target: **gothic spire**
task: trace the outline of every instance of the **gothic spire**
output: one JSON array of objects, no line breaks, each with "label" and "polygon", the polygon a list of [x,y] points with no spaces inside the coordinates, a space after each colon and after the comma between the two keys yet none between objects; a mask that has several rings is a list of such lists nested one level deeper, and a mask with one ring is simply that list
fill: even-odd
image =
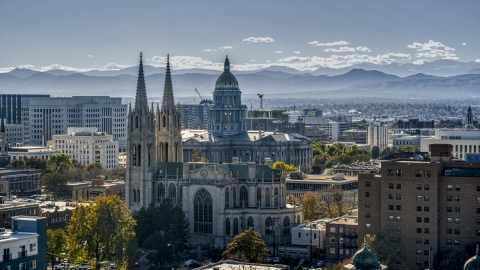
[{"label": "gothic spire", "polygon": [[172,82],[170,66],[169,59],[169,55],[167,55],[166,75],[165,76],[164,94],[163,97],[162,110],[167,110],[174,111],[175,107],[174,99]]},{"label": "gothic spire", "polygon": [[139,71],[138,76],[136,93],[135,104],[135,110],[143,110],[148,111],[148,107],[146,90],[144,73],[143,66],[142,53],[140,53],[140,58]]}]

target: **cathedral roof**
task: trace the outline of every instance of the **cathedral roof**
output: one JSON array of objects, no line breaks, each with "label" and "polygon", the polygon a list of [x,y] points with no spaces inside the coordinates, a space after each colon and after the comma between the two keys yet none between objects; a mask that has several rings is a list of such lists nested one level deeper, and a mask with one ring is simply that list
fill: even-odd
[{"label": "cathedral roof", "polygon": [[[240,163],[225,163],[223,167],[224,172],[228,177],[240,179],[250,179],[249,172],[249,162],[242,162]],[[269,166],[265,165],[258,165],[258,163],[255,167],[255,179],[272,179],[272,174],[275,179],[281,178],[282,174],[282,170],[270,168]],[[215,167],[220,165],[211,163],[193,163],[189,163],[188,170],[198,170],[206,166],[210,171],[216,171]]]},{"label": "cathedral roof", "polygon": [[215,85],[215,90],[239,90],[239,86],[238,82],[236,78],[230,71],[230,63],[227,55],[225,60],[224,67],[224,72],[218,77],[216,82]]},{"label": "cathedral roof", "polygon": [[232,141],[246,141],[263,143],[274,142],[302,142],[310,139],[300,134],[294,133],[266,132],[252,131],[248,131],[230,135],[225,135],[221,133],[211,133],[209,134],[207,130],[182,130],[182,140],[185,141],[193,139],[199,142],[207,142]]}]

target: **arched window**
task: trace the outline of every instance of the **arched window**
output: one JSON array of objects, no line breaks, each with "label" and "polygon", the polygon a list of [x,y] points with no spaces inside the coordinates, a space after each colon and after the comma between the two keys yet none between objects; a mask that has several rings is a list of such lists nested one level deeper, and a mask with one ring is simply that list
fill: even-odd
[{"label": "arched window", "polygon": [[162,123],[163,121],[163,127],[166,127],[166,117],[164,114],[163,119]]},{"label": "arched window", "polygon": [[254,229],[254,219],[250,216],[247,220],[247,227],[250,228]]},{"label": "arched window", "polygon": [[237,218],[234,218],[233,227],[233,235],[238,235],[239,231],[239,227],[238,220]]},{"label": "arched window", "polygon": [[176,197],[176,188],[174,184],[172,183],[171,182],[169,186],[168,197],[172,199],[172,201],[175,201]]},{"label": "arched window", "polygon": [[243,208],[244,207],[248,207],[248,191],[246,187],[244,186],[243,185],[240,189],[240,202]]},{"label": "arched window", "polygon": [[133,166],[136,166],[136,162],[137,150],[135,143],[133,146],[132,144],[132,156]]},{"label": "arched window", "polygon": [[236,195],[236,188],[234,187],[233,186],[232,191],[233,207],[236,207],[237,206]]},{"label": "arched window", "polygon": [[265,204],[264,202],[265,207],[269,207],[271,206],[270,189],[271,188],[266,188],[265,191]]},{"label": "arched window", "polygon": [[230,220],[228,217],[226,220],[225,226],[226,224],[226,235],[230,235]]},{"label": "arched window", "polygon": [[300,224],[300,215],[297,215],[297,222],[296,220],[297,225]]},{"label": "arched window", "polygon": [[290,220],[288,216],[286,216],[283,221],[283,234],[286,235],[290,234]]},{"label": "arched window", "polygon": [[225,190],[225,208],[229,208],[229,204],[230,206],[229,202],[230,198],[229,194],[229,190],[228,186]]},{"label": "arched window", "polygon": [[268,217],[267,218],[265,221],[265,234],[267,235],[271,235],[272,233],[271,227],[273,226],[272,218]]},{"label": "arched window", "polygon": [[140,197],[140,190],[138,187],[137,192],[137,202],[141,202]]},{"label": "arched window", "polygon": [[141,146],[140,144],[136,147],[138,147],[138,153],[137,151],[138,157],[138,166],[141,166]]},{"label": "arched window", "polygon": [[165,196],[165,187],[163,183],[159,183],[157,187],[157,202],[160,202],[162,197],[163,199]]},{"label": "arched window", "polygon": [[208,191],[202,188],[195,194],[194,199],[194,232],[199,233],[206,233],[211,234],[212,232],[213,225],[212,219],[213,221],[213,215],[212,198]]},{"label": "arched window", "polygon": [[278,192],[278,188],[276,186],[274,189],[274,207],[277,208],[278,206],[279,199],[278,196],[279,198],[278,194],[279,196]]},{"label": "arched window", "polygon": [[261,188],[259,186],[257,189],[257,195],[256,202],[258,208],[261,204],[262,196]]},{"label": "arched window", "polygon": [[135,116],[135,128],[138,128],[139,124],[138,123],[138,116]]},{"label": "arched window", "polygon": [[137,202],[137,195],[136,188],[134,188],[133,191],[133,202]]}]

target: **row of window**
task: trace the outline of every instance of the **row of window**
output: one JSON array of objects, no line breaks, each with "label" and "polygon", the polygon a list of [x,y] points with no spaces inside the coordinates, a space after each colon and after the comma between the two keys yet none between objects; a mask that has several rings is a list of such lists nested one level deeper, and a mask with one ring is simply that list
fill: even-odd
[{"label": "row of window", "polygon": [[[387,172],[387,176],[391,176],[402,177],[403,173],[403,171],[399,169],[394,170],[392,169],[388,169]],[[431,171],[427,171],[417,170],[415,172],[415,177],[419,177],[430,178],[431,176]]]},{"label": "row of window", "polygon": [[[35,269],[37,268],[36,261],[37,260],[34,260],[29,262],[29,268],[26,267],[27,264],[25,263],[20,263],[18,269],[20,270]],[[11,266],[7,266],[3,267],[3,270],[10,270],[12,269]]]}]

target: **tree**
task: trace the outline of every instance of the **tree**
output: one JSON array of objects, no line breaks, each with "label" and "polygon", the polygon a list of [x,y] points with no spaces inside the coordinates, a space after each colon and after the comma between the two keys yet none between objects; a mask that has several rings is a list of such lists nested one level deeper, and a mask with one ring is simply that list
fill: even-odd
[{"label": "tree", "polygon": [[463,248],[459,248],[452,250],[448,251],[440,262],[440,269],[457,270],[462,270],[464,264],[469,257],[468,252]]},{"label": "tree", "polygon": [[69,223],[68,232],[69,237],[68,241],[69,253],[70,258],[77,262],[92,261],[96,270],[100,270],[100,263],[104,261],[115,261],[115,269],[127,269],[130,257],[136,254],[126,253],[130,250],[128,246],[132,241],[135,236],[134,228],[135,224],[135,220],[130,216],[130,211],[123,201],[117,196],[110,196],[106,197],[100,196],[93,202],[80,202],[73,211],[71,219]]},{"label": "tree", "polygon": [[59,172],[55,172],[51,173],[48,173],[43,175],[41,180],[41,184],[43,188],[54,196],[54,198],[60,198],[66,196],[68,191],[67,190],[67,183],[71,180],[71,176],[67,174],[57,173]]},{"label": "tree", "polygon": [[47,232],[47,249],[48,259],[51,263],[51,266],[53,270],[55,259],[55,258],[60,256],[61,253],[65,252],[67,245],[67,237],[66,232],[60,229],[56,230],[48,229]]},{"label": "tree", "polygon": [[192,154],[191,156],[192,162],[198,162],[209,163],[209,160],[202,156],[202,151],[199,149],[194,149],[192,150]]},{"label": "tree", "polygon": [[304,219],[308,221],[310,221],[314,220],[318,217],[319,207],[319,197],[317,193],[311,192],[309,191],[304,194],[303,199],[303,207]]},{"label": "tree", "polygon": [[264,261],[268,256],[265,244],[260,234],[256,232],[251,228],[250,228],[235,237],[232,242],[228,244],[227,249],[222,254],[223,259],[229,259],[249,263],[264,263]]},{"label": "tree", "polygon": [[282,170],[287,173],[293,171],[298,171],[298,168],[293,165],[288,165],[283,162],[278,161],[274,163],[273,166],[274,169],[278,169]]},{"label": "tree", "polygon": [[375,253],[380,261],[386,265],[390,268],[394,266],[395,262],[404,260],[405,256],[403,252],[404,248],[401,239],[401,234],[392,226],[386,225],[374,234],[369,241],[370,241],[370,247]]},{"label": "tree", "polygon": [[123,167],[117,167],[107,172],[107,174],[108,178],[113,180],[116,179],[120,180],[124,180],[126,171],[127,170]]},{"label": "tree", "polygon": [[25,161],[24,161],[20,159],[16,159],[11,161],[10,166],[14,169],[20,169],[25,168],[26,164]]},{"label": "tree", "polygon": [[378,146],[373,146],[372,149],[371,153],[372,159],[378,159],[380,156],[380,150]]},{"label": "tree", "polygon": [[328,154],[328,153],[325,152],[321,154],[313,156],[313,166],[312,164],[313,173],[320,173],[325,169],[327,161],[331,158]]},{"label": "tree", "polygon": [[380,158],[390,155],[394,153],[395,153],[395,148],[393,147],[386,147],[385,149],[381,151],[380,156]]},{"label": "tree", "polygon": [[321,218],[333,218],[342,216],[352,211],[356,207],[355,198],[351,198],[351,196],[348,196],[348,193],[340,187],[336,186],[327,188],[327,196],[325,200],[320,201],[319,208],[319,212],[318,216]]},{"label": "tree", "polygon": [[97,176],[101,175],[105,175],[107,172],[103,167],[101,163],[97,162],[94,162],[89,164],[84,167],[86,181],[87,180],[95,179]]},{"label": "tree", "polygon": [[301,201],[299,199],[292,194],[288,194],[286,198],[286,202],[290,204],[297,204]]},{"label": "tree", "polygon": [[148,237],[144,242],[144,247],[151,250],[154,250],[154,252],[150,252],[147,256],[148,261],[155,264],[163,264],[167,261],[172,261],[173,265],[173,256],[172,252],[178,252],[178,246],[176,250],[169,245],[175,244],[175,239],[173,235],[166,233],[163,231],[158,231]]},{"label": "tree", "polygon": [[71,165],[73,165],[73,164],[68,154],[60,153],[51,156],[48,162],[49,165],[52,166],[53,170],[55,170],[56,172],[58,165],[59,167],[60,163],[65,162]]},{"label": "tree", "polygon": [[396,152],[400,152],[398,153],[405,152],[411,152],[416,153],[420,152],[420,147],[416,147],[409,145],[404,145],[406,146],[402,146],[397,149],[396,148]]},{"label": "tree", "polygon": [[47,160],[39,158],[32,157],[28,158],[24,157],[24,160],[26,164],[26,168],[31,168],[38,169],[42,170],[42,173],[46,173],[48,169],[48,164]]}]

